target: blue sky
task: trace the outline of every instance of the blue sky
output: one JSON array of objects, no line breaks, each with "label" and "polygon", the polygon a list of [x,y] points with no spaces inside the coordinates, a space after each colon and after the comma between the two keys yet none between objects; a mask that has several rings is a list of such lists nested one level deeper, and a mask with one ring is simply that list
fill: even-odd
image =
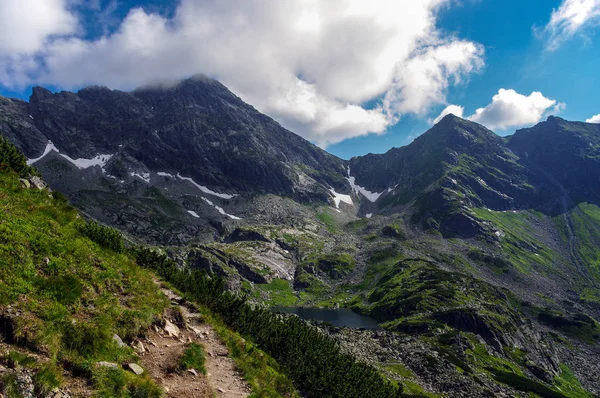
[{"label": "blue sky", "polygon": [[[574,37],[555,51],[546,51],[545,42],[534,35],[533,28],[546,26],[553,9],[560,5],[561,0],[508,0],[498,1],[490,0],[468,2],[461,7],[451,8],[442,13],[438,23],[442,28],[483,44],[486,49],[486,67],[479,73],[472,75],[466,84],[451,89],[448,96],[448,103],[460,104],[465,107],[465,114],[471,114],[478,108],[488,104],[499,88],[511,88],[523,94],[540,91],[546,96],[565,103],[567,107],[557,115],[569,120],[583,121],[600,112],[600,29],[589,29],[586,37]],[[370,136],[355,138],[331,146],[327,149],[340,157],[347,158],[365,152],[382,153],[391,147],[406,145],[417,135],[427,130],[430,126],[425,119],[407,117],[389,129],[388,133],[382,136]],[[504,136],[515,132],[515,128],[495,131]],[[445,107],[441,105],[436,108],[439,112]]]},{"label": "blue sky", "polygon": [[[23,0],[23,6],[40,12],[25,16],[0,4],[0,95],[27,99],[33,85],[42,85],[53,90],[76,90],[91,83],[127,90],[148,82],[178,80],[200,72],[219,79],[242,98],[296,132],[344,159],[370,152],[381,153],[393,147],[405,145],[428,128],[446,107],[505,135],[555,114],[570,120],[587,120],[600,113],[598,66],[600,62],[600,0],[463,0],[379,1],[337,0],[316,6],[309,1],[279,2],[272,0],[183,0],[175,2],[160,0],[93,0],[74,3],[70,0]],[[12,26],[1,27],[7,20]]]}]

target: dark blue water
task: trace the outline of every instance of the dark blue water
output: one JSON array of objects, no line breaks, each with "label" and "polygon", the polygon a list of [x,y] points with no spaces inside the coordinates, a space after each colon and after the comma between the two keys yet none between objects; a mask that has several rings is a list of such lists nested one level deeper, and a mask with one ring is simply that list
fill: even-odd
[{"label": "dark blue water", "polygon": [[329,309],[313,308],[291,307],[282,307],[278,306],[272,308],[273,311],[299,315],[300,319],[326,322],[338,327],[362,328],[369,329],[378,329],[378,322],[372,318],[364,316],[347,309]]}]

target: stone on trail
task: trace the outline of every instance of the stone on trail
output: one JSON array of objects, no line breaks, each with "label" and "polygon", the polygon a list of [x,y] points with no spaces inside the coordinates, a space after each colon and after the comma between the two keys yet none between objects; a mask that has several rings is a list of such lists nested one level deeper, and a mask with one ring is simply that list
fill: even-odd
[{"label": "stone on trail", "polygon": [[180,333],[180,331],[178,327],[168,320],[165,320],[165,323],[164,330],[169,336],[174,337],[179,337]]}]

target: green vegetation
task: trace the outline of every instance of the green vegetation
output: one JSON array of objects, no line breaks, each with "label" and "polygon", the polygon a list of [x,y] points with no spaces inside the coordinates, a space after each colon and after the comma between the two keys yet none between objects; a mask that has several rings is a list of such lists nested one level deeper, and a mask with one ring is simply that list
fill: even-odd
[{"label": "green vegetation", "polygon": [[486,209],[477,208],[472,210],[478,218],[492,223],[501,230],[504,235],[499,238],[503,254],[508,257],[505,264],[511,264],[517,270],[522,273],[528,273],[533,267],[540,267],[546,270],[551,270],[555,268],[557,263],[566,263],[564,259],[557,253],[544,245],[530,233],[535,230],[532,226],[532,222],[537,221],[542,217],[539,213],[531,212],[499,212]]},{"label": "green vegetation", "polygon": [[185,350],[179,362],[181,369],[186,370],[193,369],[206,375],[206,369],[205,364],[206,360],[206,356],[203,345],[193,343],[188,346]]},{"label": "green vegetation", "polygon": [[577,313],[571,318],[565,317],[562,313],[545,309],[533,309],[537,311],[537,317],[539,321],[549,326],[562,332],[567,335],[582,341],[592,344],[600,341],[600,324],[590,317],[582,313]]},{"label": "green vegetation", "polygon": [[303,263],[303,267],[308,267],[313,268],[325,273],[334,280],[350,273],[354,270],[356,263],[352,254],[336,252],[327,254],[320,253],[316,253],[312,255],[306,260]]},{"label": "green vegetation", "polygon": [[564,363],[560,365],[561,370],[561,374],[555,378],[554,383],[557,387],[561,391],[566,395],[570,397],[579,398],[591,398],[594,396],[586,391],[581,385],[579,381],[572,372]]},{"label": "green vegetation", "polygon": [[250,298],[254,299],[263,303],[268,306],[292,306],[296,304],[298,300],[289,281],[277,278],[276,278],[267,284],[255,284],[251,286],[248,282],[242,282],[244,287],[243,291],[248,294]]},{"label": "green vegetation", "polygon": [[149,398],[159,398],[164,395],[163,391],[146,375],[142,376],[137,376],[131,373],[118,368],[113,368],[101,367],[93,374],[93,384],[96,390],[96,396],[99,398],[136,398],[140,397]]},{"label": "green vegetation", "polygon": [[407,236],[403,229],[400,225],[396,224],[385,225],[381,230],[381,234],[384,236],[397,239],[400,240],[406,240]]},{"label": "green vegetation", "polygon": [[26,177],[34,175],[37,175],[37,171],[32,167],[27,165],[25,156],[11,143],[5,138],[0,136],[0,172],[13,171],[20,177]]},{"label": "green vegetation", "polygon": [[226,344],[229,350],[229,354],[235,362],[237,367],[251,387],[253,392],[250,398],[277,398],[281,397],[292,398],[297,398],[299,397],[295,390],[294,386],[289,377],[284,374],[279,364],[269,355],[260,349],[253,343],[244,339],[237,333],[233,331],[224,324],[221,318],[206,307],[198,304],[196,308],[203,316],[215,329],[218,335]]},{"label": "green vegetation", "polygon": [[122,236],[116,229],[101,225],[93,221],[89,221],[80,225],[79,228],[82,234],[83,234],[101,246],[119,253],[123,251],[124,247]]},{"label": "green vegetation", "polygon": [[572,210],[571,217],[574,233],[577,239],[577,252],[585,264],[588,266],[591,273],[597,280],[600,280],[600,208],[596,205],[585,203],[580,203],[578,207]]},{"label": "green vegetation", "polygon": [[352,356],[342,353],[339,347],[333,340],[307,325],[296,317],[281,317],[265,309],[248,305],[244,299],[226,291],[223,280],[209,276],[200,271],[187,271],[178,269],[175,263],[164,256],[149,250],[140,250],[138,254],[138,263],[152,269],[197,302],[207,306],[221,317],[225,323],[239,332],[275,358],[286,372],[294,381],[295,385],[309,396],[328,397],[397,397],[402,394],[401,390],[388,381],[375,369],[365,364],[357,362]]},{"label": "green vegetation", "polygon": [[[54,199],[45,191],[22,188],[17,172],[27,170],[21,157],[21,164],[11,164],[0,173],[0,282],[0,310],[11,304],[13,316],[5,312],[0,312],[0,337],[10,343],[18,344],[43,353],[51,360],[38,371],[39,386],[51,386],[60,381],[54,368],[65,367],[92,380],[102,380],[102,389],[114,379],[98,375],[106,372],[93,364],[99,361],[122,363],[135,357],[133,350],[127,347],[119,347],[112,337],[117,334],[126,341],[130,341],[142,331],[150,326],[169,303],[154,284],[151,273],[139,267],[132,258],[115,250],[119,246],[98,244],[82,233],[80,216],[62,198]],[[127,375],[124,388],[136,390],[139,376]],[[21,362],[26,360],[13,353],[12,360]],[[146,386],[152,385],[152,381],[144,381]]]},{"label": "green vegetation", "polygon": [[338,226],[333,215],[331,214],[329,209],[325,208],[318,212],[317,211],[316,217],[319,221],[325,225],[327,229],[330,233],[336,233],[338,230]]},{"label": "green vegetation", "polygon": [[531,392],[545,398],[567,398],[566,395],[550,388],[545,385],[523,376],[511,372],[490,368],[489,370],[497,381],[508,385],[518,390],[526,392]]}]

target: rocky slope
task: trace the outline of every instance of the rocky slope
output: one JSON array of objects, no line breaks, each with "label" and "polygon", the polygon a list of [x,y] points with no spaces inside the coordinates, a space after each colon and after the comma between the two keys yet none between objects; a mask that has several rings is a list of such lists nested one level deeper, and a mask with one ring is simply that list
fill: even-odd
[{"label": "rocky slope", "polygon": [[[0,133],[15,143],[44,175],[52,186],[68,195],[81,208],[94,217],[156,242],[184,243],[196,235],[213,235],[216,224],[243,218],[256,196],[268,194],[290,197],[298,201],[327,203],[332,195],[330,189],[348,193],[344,162],[283,128],[277,123],[242,101],[218,82],[202,76],[197,76],[170,87],[143,87],[131,92],[112,91],[102,87],[89,87],[76,93],[64,92],[53,94],[39,86],[34,89],[29,102],[0,98]],[[240,208],[239,212],[229,211],[229,207]]]}]

